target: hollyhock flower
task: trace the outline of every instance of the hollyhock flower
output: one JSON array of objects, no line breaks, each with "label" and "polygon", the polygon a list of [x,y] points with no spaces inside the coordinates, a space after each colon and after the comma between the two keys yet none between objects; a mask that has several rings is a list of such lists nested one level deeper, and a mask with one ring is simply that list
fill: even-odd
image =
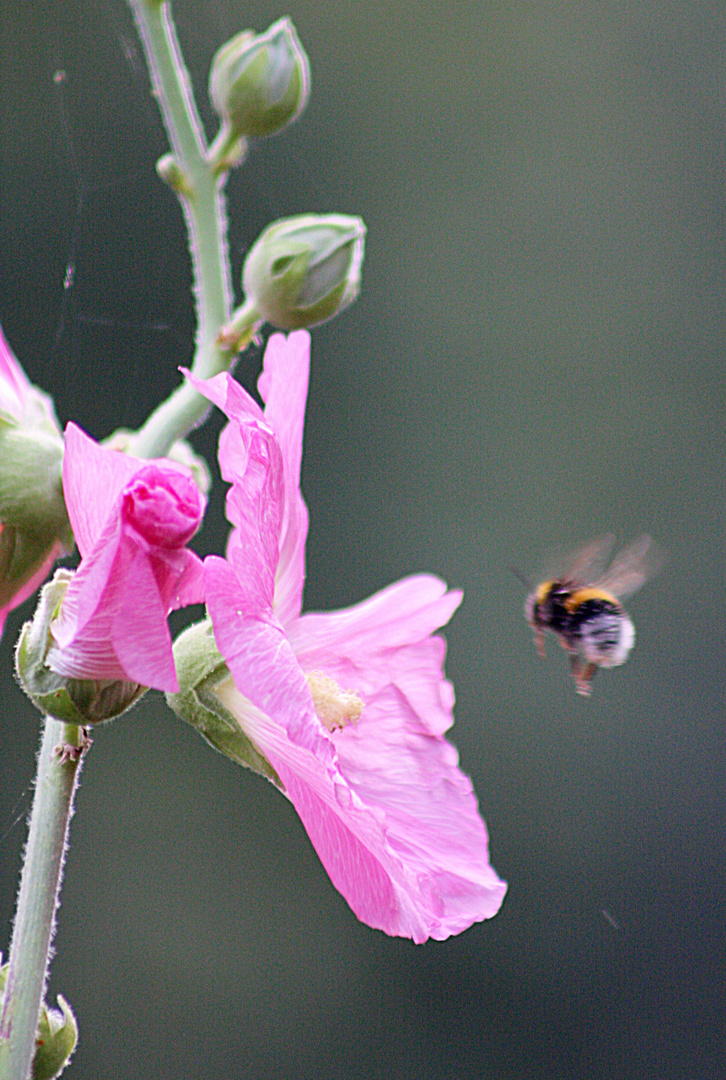
[{"label": "hollyhock flower", "polygon": [[199,528],[206,504],[188,469],[167,460],[140,460],[98,445],[73,423],[66,428],[66,449],[63,467],[64,492],[75,537],[83,559],[64,596],[58,616],[50,626],[55,643],[48,654],[47,665],[61,675],[83,679],[125,680],[172,692],[178,690],[167,618],[170,611],[203,600],[203,570],[201,560],[185,546]]},{"label": "hollyhock flower", "polygon": [[222,476],[233,485],[227,496],[227,513],[234,527],[225,560],[211,555],[205,561],[206,600],[218,647],[232,675],[213,689],[245,734],[271,763],[333,882],[362,921],[385,932],[422,942],[429,938],[444,939],[497,912],[507,888],[489,864],[486,832],[469,779],[459,770],[457,751],[443,737],[452,722],[453,689],[442,673],[446,643],[433,632],[446,623],[462,598],[434,576],[420,575],[402,580],[349,610],[301,615],[307,514],[298,486],[309,362],[309,334],[300,332],[270,339],[259,384],[265,413],[227,373],[203,382],[192,380],[231,420],[219,439]]},{"label": "hollyhock flower", "polygon": [[61,485],[61,470],[63,443],[50,398],[30,383],[0,330],[0,635],[8,614],[34,592],[48,575],[55,559],[72,548],[73,539],[64,503]]}]

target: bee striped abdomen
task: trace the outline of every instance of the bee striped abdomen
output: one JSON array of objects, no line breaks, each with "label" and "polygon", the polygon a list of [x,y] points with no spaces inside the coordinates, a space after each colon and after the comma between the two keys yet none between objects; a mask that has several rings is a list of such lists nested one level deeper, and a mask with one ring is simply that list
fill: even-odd
[{"label": "bee striped abdomen", "polygon": [[583,589],[573,594],[566,606],[570,611],[570,620],[567,632],[572,645],[586,660],[602,667],[620,666],[627,658],[634,642],[634,626],[617,599],[606,593],[597,594],[599,590]]}]

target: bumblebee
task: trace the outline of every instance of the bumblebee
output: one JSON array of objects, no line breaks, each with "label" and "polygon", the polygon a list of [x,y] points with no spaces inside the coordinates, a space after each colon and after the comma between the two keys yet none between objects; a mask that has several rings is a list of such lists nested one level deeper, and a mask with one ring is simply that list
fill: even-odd
[{"label": "bumblebee", "polygon": [[621,601],[635,592],[662,567],[664,556],[648,535],[641,536],[618,554],[606,571],[605,568],[615,539],[607,534],[573,553],[561,574],[541,583],[528,595],[525,605],[525,615],[534,633],[534,641],[540,656],[545,657],[545,630],[551,630],[569,655],[571,672],[577,694],[590,697],[594,677],[598,668],[621,666],[627,659],[635,641],[635,628]]}]

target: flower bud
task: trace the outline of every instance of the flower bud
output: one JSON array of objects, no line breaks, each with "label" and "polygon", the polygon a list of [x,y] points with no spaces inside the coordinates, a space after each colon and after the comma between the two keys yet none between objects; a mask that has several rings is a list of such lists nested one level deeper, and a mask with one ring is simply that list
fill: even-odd
[{"label": "flower bud", "polygon": [[245,138],[272,135],[296,119],[304,109],[310,93],[310,65],[290,18],[281,18],[260,35],[248,30],[241,32],[221,47],[215,55],[210,72],[209,91],[215,110],[222,119],[227,135],[226,143]]},{"label": "flower bud", "polygon": [[206,619],[189,627],[175,640],[173,649],[175,665],[180,689],[179,693],[166,693],[167,703],[180,718],[195,728],[217,750],[237,763],[246,766],[282,788],[280,780],[269,762],[242,730],[231,712],[225,707],[215,690],[232,678],[215,642],[211,621]]},{"label": "flower bud", "polygon": [[30,384],[0,331],[0,633],[7,614],[33,592],[45,578],[56,558],[72,549],[73,537],[66,510],[62,489],[61,472],[64,447],[51,402],[47,395]]},{"label": "flower bud", "polygon": [[62,600],[74,575],[72,571],[60,568],[42,590],[34,618],[24,624],[17,646],[15,660],[17,674],[24,691],[40,711],[63,722],[82,726],[102,722],[120,715],[133,705],[148,689],[135,682],[125,680],[79,679],[62,676],[47,666],[46,659],[50,648],[55,644],[50,631],[51,624],[56,617]]},{"label": "flower bud", "polygon": [[[58,995],[57,999],[60,1010],[50,1009],[43,1002],[40,1009],[36,1034],[36,1047],[33,1060],[31,1076],[32,1080],[54,1080],[63,1070],[77,1044],[78,1030],[76,1019],[69,1005],[62,995]],[[0,1004],[6,987],[10,964],[5,964],[0,969]]]},{"label": "flower bud", "polygon": [[252,303],[260,316],[277,328],[287,331],[314,326],[331,318],[351,304],[358,296],[364,251],[365,225],[359,217],[332,215],[301,215],[277,221],[265,229],[247,255],[243,272],[243,285],[248,303]]},{"label": "flower bud", "polygon": [[78,1029],[74,1014],[62,995],[58,995],[57,1000],[61,1010],[49,1009],[43,1004],[39,1015],[36,1039],[36,1047],[32,1069],[32,1080],[51,1080],[60,1075],[75,1049],[78,1037]]},{"label": "flower bud", "polygon": [[[170,460],[189,469],[195,483],[202,495],[207,496],[211,488],[212,480],[210,469],[204,457],[197,453],[187,440],[179,439],[174,442],[165,456]],[[119,428],[103,441],[103,447],[134,456],[134,441],[137,433],[129,429]]]}]

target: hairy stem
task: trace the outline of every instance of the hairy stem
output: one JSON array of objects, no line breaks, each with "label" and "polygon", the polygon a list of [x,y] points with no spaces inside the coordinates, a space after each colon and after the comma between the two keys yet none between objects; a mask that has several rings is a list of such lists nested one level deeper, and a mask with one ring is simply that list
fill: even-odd
[{"label": "hairy stem", "polygon": [[[227,220],[223,190],[227,172],[219,173],[210,161],[205,137],[196,107],[167,0],[129,0],[143,45],[152,83],[182,182],[175,185],[184,212],[192,261],[197,321],[197,330],[192,371],[200,378],[207,378],[229,368],[235,354],[217,342],[218,331],[230,320],[232,303],[231,275],[227,247]],[[182,437],[204,418],[210,406],[207,400],[188,387],[180,387],[148,418],[135,437],[131,451],[141,457],[163,456],[176,439]]]},{"label": "hairy stem", "polygon": [[73,799],[83,755],[88,744],[84,729],[46,718],[38,763],[33,806],[10,951],[9,968],[0,1023],[0,1080],[24,1080],[29,1075],[35,1050],[36,1029],[45,987],[69,825],[73,809]]}]

